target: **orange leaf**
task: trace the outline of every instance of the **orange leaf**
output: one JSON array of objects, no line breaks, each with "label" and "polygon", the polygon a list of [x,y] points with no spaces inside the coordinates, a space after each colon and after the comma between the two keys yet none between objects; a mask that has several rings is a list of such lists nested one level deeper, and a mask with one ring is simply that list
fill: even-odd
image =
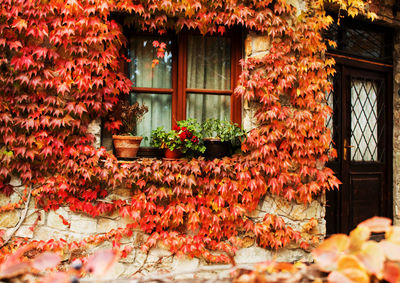
[{"label": "orange leaf", "polygon": [[350,241],[347,235],[341,234],[336,234],[325,240],[319,247],[312,251],[315,260],[322,270],[326,271],[330,271],[335,269],[337,264],[338,259],[341,255],[349,246]]},{"label": "orange leaf", "polygon": [[328,283],[355,283],[343,274],[342,273],[337,271],[334,271],[330,273],[327,279],[328,279]]},{"label": "orange leaf", "polygon": [[379,244],[383,250],[387,259],[390,260],[395,261],[399,261],[400,263],[400,245],[397,244],[389,241],[381,241]]},{"label": "orange leaf", "polygon": [[367,241],[369,242],[364,243],[361,251],[357,256],[367,269],[369,272],[375,275],[379,278],[383,277],[382,276],[382,272],[384,264],[385,258],[384,252],[377,242],[371,241]]},{"label": "orange leaf", "polygon": [[369,228],[371,232],[375,233],[379,233],[386,232],[389,228],[391,224],[392,220],[388,218],[375,216],[375,217],[369,219],[362,222],[357,226],[360,227],[365,227]]},{"label": "orange leaf", "polygon": [[360,250],[363,244],[369,239],[370,235],[370,229],[365,226],[357,226],[357,228],[350,232],[350,245],[349,249],[352,251],[356,251]]}]

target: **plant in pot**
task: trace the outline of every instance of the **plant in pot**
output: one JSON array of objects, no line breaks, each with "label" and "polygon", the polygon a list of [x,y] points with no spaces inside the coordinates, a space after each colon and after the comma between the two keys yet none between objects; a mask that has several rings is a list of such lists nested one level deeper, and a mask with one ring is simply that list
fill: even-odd
[{"label": "plant in pot", "polygon": [[205,149],[204,145],[202,144],[201,137],[200,125],[193,119],[178,121],[171,131],[166,131],[163,127],[159,127],[155,130],[152,131],[151,138],[151,145],[157,147],[161,148],[165,150],[165,157],[169,159],[176,159],[181,157],[184,155],[188,157],[192,157],[201,154],[199,153],[204,153]]},{"label": "plant in pot", "polygon": [[119,131],[119,135],[112,135],[116,156],[120,158],[132,158],[136,157],[141,141],[143,137],[134,135],[136,134],[136,126],[139,121],[143,118],[144,114],[148,111],[148,107],[144,105],[139,105],[139,103],[130,104],[129,101],[123,100],[117,106],[113,113],[113,119],[121,121],[121,125]]},{"label": "plant in pot", "polygon": [[239,127],[238,125],[226,120],[222,120],[211,118],[204,121],[202,125],[202,132],[204,143],[206,149],[204,155],[206,159],[210,159],[219,158],[226,156],[230,156],[236,149],[240,147],[242,140],[246,135],[246,132]]}]

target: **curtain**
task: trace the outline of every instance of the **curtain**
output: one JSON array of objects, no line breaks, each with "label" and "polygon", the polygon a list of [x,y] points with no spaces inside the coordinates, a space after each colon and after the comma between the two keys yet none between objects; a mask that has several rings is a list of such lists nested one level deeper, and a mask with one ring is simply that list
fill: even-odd
[{"label": "curtain", "polygon": [[[172,88],[172,55],[171,48],[172,42],[168,39],[149,36],[136,36],[130,39],[129,53],[130,59],[129,69],[130,77],[135,87],[158,88]],[[151,131],[162,125],[165,129],[171,129],[171,111],[172,99],[170,94],[148,93],[132,93],[130,99],[132,103],[138,102],[147,106],[149,110],[144,116],[142,121],[137,124],[137,134],[149,139],[141,141],[143,146],[149,146]],[[157,48],[153,47],[153,40],[166,43],[167,46],[164,58],[157,58]],[[153,59],[159,59],[159,64],[152,67],[152,63]]]},{"label": "curtain", "polygon": [[[230,38],[193,36],[189,36],[188,41],[187,76],[187,88],[197,89],[220,90],[230,90],[231,86],[230,62],[231,43]],[[193,93],[187,93],[187,114],[188,118],[195,118],[200,122],[207,118],[230,119],[230,95],[217,95]]]}]

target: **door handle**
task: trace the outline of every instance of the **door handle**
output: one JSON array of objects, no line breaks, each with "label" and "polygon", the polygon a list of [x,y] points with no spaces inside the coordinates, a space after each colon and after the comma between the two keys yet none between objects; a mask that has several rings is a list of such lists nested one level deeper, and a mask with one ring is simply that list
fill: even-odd
[{"label": "door handle", "polygon": [[343,152],[343,156],[344,154],[343,158],[346,162],[347,158],[347,150],[350,148],[356,147],[348,144],[348,140],[346,137],[344,140]]}]

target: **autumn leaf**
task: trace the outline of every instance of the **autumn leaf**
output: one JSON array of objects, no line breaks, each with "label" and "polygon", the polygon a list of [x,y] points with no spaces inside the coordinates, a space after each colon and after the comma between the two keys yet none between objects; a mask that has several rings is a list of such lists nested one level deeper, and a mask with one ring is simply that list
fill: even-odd
[{"label": "autumn leaf", "polygon": [[371,232],[376,233],[380,233],[385,232],[390,228],[392,221],[392,220],[388,218],[375,216],[375,217],[368,219],[358,224],[358,227],[367,227]]}]

